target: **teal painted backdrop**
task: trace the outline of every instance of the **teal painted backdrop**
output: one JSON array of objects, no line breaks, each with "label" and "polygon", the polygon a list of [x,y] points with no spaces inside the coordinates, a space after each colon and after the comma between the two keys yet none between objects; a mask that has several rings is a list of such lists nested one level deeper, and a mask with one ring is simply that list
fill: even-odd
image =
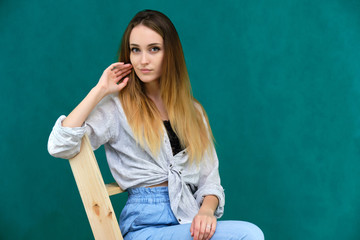
[{"label": "teal painted backdrop", "polygon": [[[221,162],[220,171],[227,198],[224,219],[236,219],[254,222],[264,231],[266,239],[283,240],[341,239],[360,240],[360,150],[360,43],[360,1],[343,0],[237,1],[103,1],[89,0],[59,1],[31,0],[9,1],[1,0],[0,5],[0,71],[1,87],[0,102],[1,110],[0,141],[1,161],[0,176],[1,190],[0,239],[91,239],[92,235],[68,162],[48,156],[46,147],[48,136],[57,117],[61,114],[68,114],[97,82],[103,70],[114,61],[123,31],[133,15],[140,10],[147,8],[163,11],[172,19],[180,35],[195,96],[201,101],[208,113],[217,142],[217,150]],[[96,152],[107,182],[112,180],[105,161],[103,148]],[[118,215],[127,196],[112,197]]]}]

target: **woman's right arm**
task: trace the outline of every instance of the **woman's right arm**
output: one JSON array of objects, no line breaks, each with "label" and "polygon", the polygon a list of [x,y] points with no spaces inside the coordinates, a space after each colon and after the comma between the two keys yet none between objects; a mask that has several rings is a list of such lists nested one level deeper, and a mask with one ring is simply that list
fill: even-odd
[{"label": "woman's right arm", "polygon": [[126,64],[119,62],[110,65],[103,73],[98,83],[83,100],[65,119],[62,123],[62,126],[71,128],[78,127],[82,126],[88,116],[98,103],[106,96],[112,93],[121,91],[127,84],[128,78],[125,78],[120,84],[119,81],[126,76],[131,72],[131,64]]},{"label": "woman's right arm", "polygon": [[[88,133],[94,149],[105,143],[109,137],[109,129],[106,129],[110,122],[112,111],[103,104],[99,104],[99,109],[97,106],[102,99],[106,96],[113,93],[121,91],[126,85],[128,81],[127,75],[131,72],[131,64],[115,63],[106,68],[98,83],[83,100],[67,117],[61,116],[57,121],[50,135],[48,143],[48,150],[51,155],[55,157],[68,159],[76,155],[80,150],[81,140],[86,131],[90,131]],[[87,118],[96,106],[97,112],[92,115],[92,120]],[[123,77],[124,79],[120,84],[119,82]],[[84,126],[84,122],[88,119],[87,123]]]}]

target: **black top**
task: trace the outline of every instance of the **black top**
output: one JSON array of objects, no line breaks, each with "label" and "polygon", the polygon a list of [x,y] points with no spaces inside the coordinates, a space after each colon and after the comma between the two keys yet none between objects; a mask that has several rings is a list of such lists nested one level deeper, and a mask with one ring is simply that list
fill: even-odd
[{"label": "black top", "polygon": [[171,126],[170,121],[163,121],[169,138],[173,154],[174,157],[175,155],[183,150],[183,148],[180,143],[179,139],[173,130]]}]

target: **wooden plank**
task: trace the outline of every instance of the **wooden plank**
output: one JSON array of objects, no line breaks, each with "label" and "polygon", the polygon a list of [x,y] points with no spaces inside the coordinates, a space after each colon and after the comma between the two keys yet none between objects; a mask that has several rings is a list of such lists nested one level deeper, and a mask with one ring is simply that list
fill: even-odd
[{"label": "wooden plank", "polygon": [[115,195],[120,193],[124,192],[118,185],[115,181],[114,183],[112,183],[106,184],[106,188],[109,196]]},{"label": "wooden plank", "polygon": [[85,135],[82,141],[80,153],[73,158],[69,160],[71,167],[89,220],[93,233],[96,240],[113,240],[111,239],[119,240],[123,240],[120,230],[109,196],[106,188],[104,182],[88,137]]}]

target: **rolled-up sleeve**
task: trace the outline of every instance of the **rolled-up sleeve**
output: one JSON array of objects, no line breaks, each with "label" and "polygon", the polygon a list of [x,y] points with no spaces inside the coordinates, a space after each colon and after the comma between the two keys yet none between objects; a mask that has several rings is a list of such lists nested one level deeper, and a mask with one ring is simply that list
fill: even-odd
[{"label": "rolled-up sleeve", "polygon": [[119,124],[114,122],[115,117],[114,105],[111,101],[110,97],[106,97],[100,102],[90,114],[83,125],[80,127],[71,128],[62,126],[62,122],[66,117],[63,115],[59,117],[54,126],[48,140],[48,151],[53,157],[68,159],[73,157],[80,152],[81,140],[85,133],[88,134],[93,150],[95,150],[113,138],[112,133],[118,133]]},{"label": "rolled-up sleeve", "polygon": [[74,156],[79,153],[81,144],[81,140],[84,135],[86,131],[85,125],[79,127],[71,128],[62,126],[62,121],[67,117],[63,115],[57,119],[55,124],[49,137],[48,144],[48,151],[53,157],[68,159]]},{"label": "rolled-up sleeve", "polygon": [[218,198],[219,202],[218,206],[214,214],[218,219],[223,215],[225,202],[225,196],[223,187],[221,186],[219,173],[218,166],[218,160],[216,152],[213,146],[212,148],[208,150],[204,157],[207,158],[202,160],[200,168],[200,175],[198,188],[194,195],[195,198],[198,204],[201,205],[205,196],[210,195],[214,195]]},{"label": "rolled-up sleeve", "polygon": [[[205,153],[201,161],[200,166],[200,175],[198,189],[194,194],[194,196],[198,204],[201,205],[205,196],[210,195],[214,195],[218,198],[219,202],[218,206],[214,213],[215,217],[219,218],[223,215],[225,202],[225,196],[223,187],[221,185],[219,173],[219,163],[215,148],[212,142],[211,145]],[[195,106],[202,115],[204,124],[209,128],[207,118],[205,111],[199,102],[195,102]]]}]

